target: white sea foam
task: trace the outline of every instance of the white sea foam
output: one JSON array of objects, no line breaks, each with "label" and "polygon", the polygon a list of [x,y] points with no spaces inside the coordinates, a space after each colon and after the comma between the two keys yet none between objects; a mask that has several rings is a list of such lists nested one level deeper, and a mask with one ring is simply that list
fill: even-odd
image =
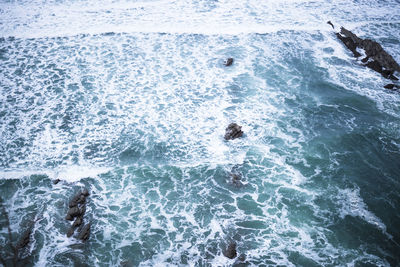
[{"label": "white sea foam", "polygon": [[[0,6],[2,15],[0,30],[2,36],[34,37],[75,35],[85,33],[94,34],[108,32],[146,32],[221,34],[260,33],[275,32],[281,30],[293,30],[302,31],[317,30],[321,28],[321,23],[331,20],[339,22],[348,21],[348,13],[352,13],[354,24],[358,26],[369,23],[375,19],[379,19],[380,23],[388,22],[393,23],[400,21],[398,13],[391,11],[399,7],[396,1],[382,3],[374,0],[374,8],[370,8],[372,3],[365,1],[354,3],[346,1],[337,1],[328,3],[324,1],[290,1],[286,0],[274,1],[223,1],[208,2],[202,1],[141,1],[133,3],[129,1],[101,1],[97,2],[85,1],[46,2],[46,8],[42,8],[44,3],[40,1],[3,2]],[[387,5],[391,5],[393,9],[387,9]],[[360,12],[354,13],[355,8]]]}]

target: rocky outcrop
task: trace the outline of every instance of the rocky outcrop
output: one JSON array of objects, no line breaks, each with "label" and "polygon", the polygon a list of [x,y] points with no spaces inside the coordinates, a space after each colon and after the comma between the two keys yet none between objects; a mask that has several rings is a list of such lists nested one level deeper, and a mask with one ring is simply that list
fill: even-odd
[{"label": "rocky outcrop", "polygon": [[243,131],[241,130],[242,126],[239,126],[239,125],[235,123],[230,123],[226,129],[224,138],[226,139],[224,140],[232,140],[243,136]]},{"label": "rocky outcrop", "polygon": [[355,57],[359,57],[362,55],[356,49],[360,49],[364,50],[366,57],[360,61],[366,63],[365,66],[381,74],[384,78],[395,80],[399,80],[394,75],[394,71],[400,72],[400,65],[394,60],[392,56],[385,51],[380,44],[375,41],[368,39],[364,39],[360,38],[356,35],[342,26],[340,33],[336,33],[336,35],[343,43],[353,54]]},{"label": "rocky outcrop", "polygon": [[230,242],[228,246],[224,252],[223,253],[224,256],[230,259],[235,259],[233,258],[237,257],[236,243],[232,241],[233,242]]},{"label": "rocky outcrop", "polygon": [[[70,221],[74,221],[67,233],[67,236],[70,237],[74,235],[75,229],[83,224],[83,217],[86,212],[86,199],[89,195],[89,193],[87,189],[83,189],[83,190],[75,194],[69,203],[69,209],[65,218],[65,219]],[[88,238],[84,239],[79,238],[83,230],[83,228],[81,232],[78,236],[78,239],[85,240]]]},{"label": "rocky outcrop", "polygon": [[234,60],[232,59],[234,58],[228,58],[224,61],[224,65],[227,66],[231,66],[232,65]]}]

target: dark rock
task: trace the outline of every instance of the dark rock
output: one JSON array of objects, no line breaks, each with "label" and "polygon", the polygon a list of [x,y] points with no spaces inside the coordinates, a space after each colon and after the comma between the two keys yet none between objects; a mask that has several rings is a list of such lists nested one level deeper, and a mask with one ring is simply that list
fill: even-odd
[{"label": "dark rock", "polygon": [[365,63],[369,60],[369,57],[367,56],[361,60],[364,64]]},{"label": "dark rock", "polygon": [[227,66],[231,66],[233,63],[233,58],[228,58],[224,61],[224,65]]},{"label": "dark rock", "polygon": [[73,224],[72,223],[72,227],[79,227],[83,222],[83,217],[82,215],[77,217],[76,218]]},{"label": "dark rock", "polygon": [[225,136],[224,135],[225,140],[229,140],[238,138],[243,136],[243,132],[241,129],[242,127],[235,123],[230,123],[226,129]]},{"label": "dark rock", "polygon": [[83,190],[81,194],[86,197],[90,195],[88,190],[86,188],[84,189]]},{"label": "dark rock", "polygon": [[81,214],[81,210],[77,207],[73,207],[69,209],[67,215],[67,216],[69,215],[73,218],[80,215]]},{"label": "dark rock", "polygon": [[57,185],[55,184],[57,184],[62,180],[58,179],[54,179],[56,180],[53,180],[53,184]]},{"label": "dark rock", "polygon": [[67,214],[65,218],[67,220],[72,221],[73,219],[73,217],[69,214]]},{"label": "dark rock", "polygon": [[328,21],[327,24],[331,25],[334,30],[334,26],[331,21]]},{"label": "dark rock", "polygon": [[389,78],[393,73],[393,71],[391,70],[383,69],[381,73],[382,75],[383,76],[388,79],[389,79]]},{"label": "dark rock", "polygon": [[384,86],[384,88],[392,90],[395,90],[400,89],[400,86],[398,85],[392,84],[388,84]]},{"label": "dark rock", "polygon": [[84,205],[83,204],[79,210],[79,214],[77,215],[82,216],[85,214],[86,210],[86,206]]},{"label": "dark rock", "polygon": [[223,255],[230,259],[234,259],[237,255],[236,247],[236,243],[234,242],[230,242],[227,249],[223,252]]},{"label": "dark rock", "polygon": [[384,88],[392,90],[393,88],[394,90],[395,85],[393,84],[388,84],[384,86]]},{"label": "dark rock", "polygon": [[360,46],[363,40],[355,35],[355,34],[348,30],[343,27],[341,27],[341,29],[340,33],[344,36],[351,39],[353,43],[357,46]]},{"label": "dark rock", "polygon": [[82,194],[78,193],[75,195],[74,196],[69,203],[69,207],[72,208],[77,206],[80,199],[81,197],[81,195]]},{"label": "dark rock", "polygon": [[78,201],[76,201],[80,204],[85,204],[86,202],[86,197],[84,195],[80,195],[80,197]]},{"label": "dark rock", "polygon": [[86,189],[83,190],[83,191],[76,193],[69,203],[69,207],[71,208],[77,206],[79,204],[84,204],[86,202],[86,198],[89,194],[88,190]]},{"label": "dark rock", "polygon": [[365,65],[369,68],[373,70],[382,74],[382,67],[379,62],[375,61],[370,61],[372,62],[369,62]]},{"label": "dark rock", "polygon": [[360,57],[362,55],[355,49],[357,48],[357,44],[349,37],[343,37],[341,34],[337,33],[336,32],[337,38],[341,40],[348,49],[354,53],[352,54],[356,57]]},{"label": "dark rock", "polygon": [[89,223],[85,225],[80,232],[78,236],[78,240],[79,239],[83,241],[86,241],[89,237],[90,233],[91,223]]},{"label": "dark rock", "polygon": [[363,39],[361,46],[365,51],[367,56],[368,56],[379,62],[384,68],[389,70],[398,71],[400,72],[400,67],[398,63],[393,59],[393,57],[386,52],[379,43],[369,39],[365,39],[364,41]]},{"label": "dark rock", "polygon": [[68,231],[67,233],[67,237],[71,237],[74,233],[75,231],[75,227],[71,227]]}]

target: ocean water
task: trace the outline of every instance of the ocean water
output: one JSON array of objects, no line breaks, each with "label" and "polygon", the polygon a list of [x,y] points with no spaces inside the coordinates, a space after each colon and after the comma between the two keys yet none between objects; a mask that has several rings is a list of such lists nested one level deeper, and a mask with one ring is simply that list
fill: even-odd
[{"label": "ocean water", "polygon": [[[12,1],[0,0],[0,193],[3,208],[0,217],[0,257],[12,258],[7,227],[8,214],[13,245],[32,224],[31,241],[21,257],[27,257],[24,266],[400,266],[400,94],[383,88],[389,81],[363,66],[336,38],[335,33],[343,25],[361,37],[375,39],[400,63],[400,2],[393,0],[325,1],[281,0],[223,0],[141,1],[97,0]],[[83,187],[90,191],[84,221],[91,224],[91,235],[85,243],[66,235],[71,223],[64,219],[70,198]],[[244,137],[231,141],[223,140],[225,129],[231,121],[243,126]],[[238,258],[230,259],[222,254],[231,241],[237,244]],[[241,176],[240,184],[232,183],[231,172]],[[227,57],[235,58],[232,67],[222,66]],[[329,20],[335,24],[335,30],[325,22]]]}]

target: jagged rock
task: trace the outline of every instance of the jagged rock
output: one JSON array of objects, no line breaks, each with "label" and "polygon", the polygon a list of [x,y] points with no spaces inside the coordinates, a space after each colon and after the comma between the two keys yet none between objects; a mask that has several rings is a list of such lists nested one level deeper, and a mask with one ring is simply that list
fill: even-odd
[{"label": "jagged rock", "polygon": [[53,184],[57,185],[55,184],[57,184],[62,180],[58,179],[54,179],[56,180],[53,180]]},{"label": "jagged rock", "polygon": [[385,51],[380,44],[375,41],[368,39],[362,39],[358,37],[353,33],[342,26],[340,33],[336,33],[337,37],[343,42],[348,49],[352,51],[355,57],[359,57],[360,53],[356,50],[357,48],[364,49],[366,56],[365,58],[361,60],[369,68],[380,73],[384,78],[395,80],[399,79],[393,75],[395,71],[400,72],[400,65],[394,60],[392,56]]},{"label": "jagged rock", "polygon": [[355,49],[357,48],[357,44],[349,37],[344,37],[338,33],[336,33],[337,37],[341,40],[348,49],[354,53],[352,54],[356,57],[360,57],[362,55]]},{"label": "jagged rock", "polygon": [[76,227],[80,226],[83,222],[83,215],[77,217],[76,218],[73,224],[72,223],[72,227]]},{"label": "jagged rock", "polygon": [[224,65],[227,66],[231,66],[233,63],[233,58],[228,58],[224,61]]},{"label": "jagged rock", "polygon": [[239,125],[235,123],[230,123],[226,129],[225,136],[224,135],[225,140],[229,140],[238,138],[243,136],[243,131],[241,130],[242,126],[239,126]]},{"label": "jagged rock", "polygon": [[74,233],[75,229],[75,227],[71,227],[68,231],[67,233],[67,237],[71,237]]},{"label": "jagged rock", "polygon": [[89,238],[90,232],[91,223],[89,223],[85,225],[80,232],[78,236],[78,240],[79,239],[83,241],[85,241]]},{"label": "jagged rock", "polygon": [[365,51],[366,55],[376,60],[377,61],[386,69],[394,71],[399,71],[400,73],[400,67],[398,63],[393,59],[393,57],[386,52],[379,43],[369,39],[366,39],[362,41],[361,46]]},{"label": "jagged rock", "polygon": [[334,26],[331,21],[328,21],[327,24],[331,25],[334,30]]},{"label": "jagged rock", "polygon": [[230,259],[234,259],[237,255],[236,247],[236,243],[234,242],[230,242],[227,248],[223,253],[223,255]]}]

